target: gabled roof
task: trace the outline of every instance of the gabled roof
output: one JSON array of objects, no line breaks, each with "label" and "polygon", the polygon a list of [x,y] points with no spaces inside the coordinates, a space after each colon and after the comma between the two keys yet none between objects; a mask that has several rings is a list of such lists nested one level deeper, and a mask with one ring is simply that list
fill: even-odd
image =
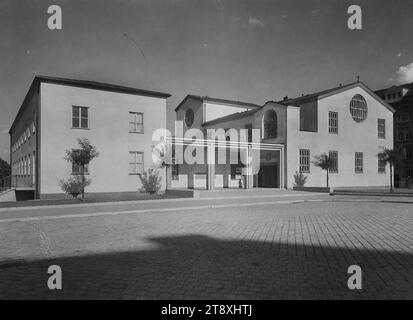
[{"label": "gabled roof", "polygon": [[318,97],[329,93],[334,92],[337,90],[345,88],[346,89],[352,86],[357,83],[352,83],[342,86],[342,85],[332,88],[320,91],[313,93],[300,96],[300,97],[286,99],[276,102],[278,103],[290,105],[299,105],[313,100],[318,99]]},{"label": "gabled roof", "polygon": [[137,95],[153,97],[166,99],[172,95],[160,92],[144,90],[135,88],[121,86],[117,85],[85,80],[79,80],[46,76],[38,75],[34,77],[34,78],[21,106],[20,107],[18,112],[9,131],[10,134],[12,130],[24,111],[28,100],[32,93],[39,88],[40,83],[50,83],[63,85],[77,87],[99,90]]},{"label": "gabled roof", "polygon": [[262,107],[242,112],[235,113],[209,121],[204,123],[202,126],[207,126],[216,124],[229,121],[235,120],[247,117],[252,115],[259,111]]},{"label": "gabled roof", "polygon": [[176,112],[188,99],[192,99],[197,100],[201,102],[215,102],[215,103],[227,105],[232,106],[236,106],[244,108],[260,108],[261,106],[251,103],[239,101],[224,99],[210,97],[206,96],[202,96],[190,94],[188,94],[179,104],[175,109]]},{"label": "gabled roof", "polygon": [[360,81],[344,85],[340,85],[340,86],[325,90],[306,95],[291,99],[287,99],[276,102],[278,103],[286,105],[299,106],[304,103],[325,98],[332,95],[337,94],[356,87],[360,87],[367,91],[371,96],[385,107],[392,112],[395,112],[395,109],[386,102],[379,96],[364,84],[364,83]]},{"label": "gabled roof", "polygon": [[99,90],[116,92],[132,94],[137,95],[147,96],[161,98],[169,98],[171,95],[167,93],[158,92],[122,86],[111,84],[99,82],[92,81],[71,79],[55,77],[37,75],[33,81],[37,81],[47,83],[52,83],[70,86],[86,88]]}]

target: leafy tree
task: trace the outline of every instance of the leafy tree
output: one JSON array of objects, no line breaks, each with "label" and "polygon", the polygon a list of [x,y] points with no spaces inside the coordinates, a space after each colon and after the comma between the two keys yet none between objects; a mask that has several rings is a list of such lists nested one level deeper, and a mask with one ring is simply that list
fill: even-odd
[{"label": "leafy tree", "polygon": [[161,183],[162,177],[159,176],[159,173],[157,169],[153,168],[149,168],[146,172],[139,176],[139,178],[142,184],[142,187],[140,191],[144,193],[154,194],[158,193],[162,186]]},{"label": "leafy tree", "polygon": [[9,164],[4,160],[0,158],[0,179],[6,178],[6,177],[10,176],[11,172],[11,169]]},{"label": "leafy tree", "polygon": [[394,150],[392,149],[387,149],[385,148],[382,152],[378,153],[378,157],[387,164],[389,164],[390,170],[390,192],[393,192],[393,178],[392,180],[393,174],[393,168],[396,163],[396,154]]},{"label": "leafy tree", "polygon": [[11,168],[9,164],[7,162],[0,158],[0,186],[1,188],[3,183],[5,182],[2,180],[10,176],[11,174]]},{"label": "leafy tree", "polygon": [[313,162],[314,165],[322,169],[322,170],[326,170],[326,183],[327,189],[329,186],[329,169],[331,169],[333,164],[333,159],[328,155],[324,153],[318,156],[315,156],[315,160]]},{"label": "leafy tree", "polygon": [[79,138],[78,143],[80,148],[76,149],[66,150],[66,156],[63,158],[67,161],[79,167],[80,171],[81,183],[81,189],[82,201],[84,200],[85,188],[87,184],[85,177],[85,168],[93,159],[98,157],[100,155],[97,151],[96,147],[92,146],[87,138]]}]

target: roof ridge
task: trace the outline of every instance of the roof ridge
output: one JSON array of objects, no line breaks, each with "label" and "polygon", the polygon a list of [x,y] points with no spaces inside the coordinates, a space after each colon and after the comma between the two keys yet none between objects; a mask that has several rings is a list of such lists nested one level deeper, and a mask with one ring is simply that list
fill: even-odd
[{"label": "roof ridge", "polygon": [[321,95],[329,92],[334,91],[338,89],[344,88],[358,83],[363,83],[360,81],[356,81],[344,85],[340,84],[340,85],[335,87],[323,90],[321,90],[308,94],[307,94],[293,98],[289,98],[284,100],[275,101],[278,103],[285,103],[290,102],[296,100],[306,99],[307,98]]},{"label": "roof ridge", "polygon": [[68,78],[47,76],[43,75],[35,75],[34,80],[46,82],[48,81],[53,82],[65,84],[69,84],[76,85],[82,87],[93,87],[96,89],[104,89],[111,90],[109,89],[116,90],[126,92],[152,96],[157,96],[167,98],[171,96],[171,94],[162,92],[136,88],[132,87],[115,84],[96,81],[79,79]]}]

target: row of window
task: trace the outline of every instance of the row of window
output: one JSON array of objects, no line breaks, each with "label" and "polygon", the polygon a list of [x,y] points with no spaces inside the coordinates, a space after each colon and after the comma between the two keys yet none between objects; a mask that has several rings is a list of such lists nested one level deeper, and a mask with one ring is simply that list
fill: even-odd
[{"label": "row of window", "polygon": [[[299,149],[299,171],[302,173],[310,173],[310,149]],[[355,152],[355,165],[354,167],[355,173],[363,173],[364,169],[364,157],[363,152]],[[331,165],[329,169],[329,173],[338,173],[338,151],[329,151],[329,157],[331,160]],[[385,173],[386,163],[380,155],[378,158],[378,173]]]},{"label": "row of window", "polygon": [[[129,174],[134,175],[139,175],[144,173],[144,153],[142,152],[134,151],[130,151],[129,154]],[[72,174],[76,175],[81,174],[81,172],[82,168],[76,164],[72,163]],[[84,174],[89,174],[89,167],[86,165],[84,169]]]},{"label": "row of window", "polygon": [[398,93],[387,94],[386,96],[386,100],[396,99],[397,98],[401,98],[402,96],[402,92],[396,92]]},{"label": "row of window", "polygon": [[[77,129],[89,129],[89,108],[87,107],[76,106],[72,106],[72,128]],[[129,132],[134,133],[144,133],[144,114],[139,112],[129,112]]]},{"label": "row of window", "polygon": [[12,164],[12,171],[14,175],[33,175],[34,173],[35,156],[35,152],[31,153],[33,154],[29,154],[16,161]]},{"label": "row of window", "polygon": [[[328,118],[328,132],[334,134],[338,134],[338,113],[339,112],[329,111]],[[386,135],[385,123],[385,119],[379,119],[381,118],[377,119],[377,132],[378,138],[385,139]],[[358,111],[354,114],[359,115]]]},{"label": "row of window", "polygon": [[412,149],[409,147],[403,147],[398,150],[399,154],[399,158],[402,160],[412,160]]},{"label": "row of window", "polygon": [[410,113],[396,113],[394,116],[395,123],[396,122],[407,122],[411,120],[411,116]]},{"label": "row of window", "polygon": [[18,151],[24,144],[30,140],[32,135],[34,136],[36,131],[36,129],[35,122],[33,122],[24,132],[17,140],[13,145],[12,148],[12,153],[14,153]]},{"label": "row of window", "polygon": [[397,141],[410,141],[412,138],[411,131],[408,129],[404,130],[397,130],[397,134],[396,135]]}]

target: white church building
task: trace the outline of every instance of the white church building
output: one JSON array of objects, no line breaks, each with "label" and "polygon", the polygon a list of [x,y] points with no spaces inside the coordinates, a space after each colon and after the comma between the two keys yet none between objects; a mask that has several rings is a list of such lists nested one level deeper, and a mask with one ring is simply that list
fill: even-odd
[{"label": "white church building", "polygon": [[[323,154],[329,155],[333,163],[329,171],[329,183],[331,187],[384,187],[390,184],[388,169],[378,155],[384,148],[393,149],[393,115],[394,109],[360,81],[292,99],[286,98],[280,101],[268,101],[262,106],[249,103],[191,95],[186,96],[176,109],[176,121],[183,123],[184,131],[183,137],[175,137],[176,145],[183,144],[183,149],[188,148],[191,138],[192,129],[200,129],[205,135],[204,141],[198,140],[199,147],[205,150],[203,163],[188,164],[180,162],[172,168],[171,188],[198,188],[202,189],[267,187],[272,188],[292,188],[295,184],[294,176],[301,173],[306,177],[305,187],[326,187],[326,172],[314,165],[314,158]],[[229,137],[234,129],[242,137],[242,131],[247,132],[247,138],[235,144]],[[220,149],[226,147],[227,163],[219,163],[217,155]],[[239,154],[238,159],[252,159],[249,161],[229,162],[230,154],[235,149]],[[225,137],[211,136],[211,129],[223,129],[226,133]],[[258,129],[260,139],[252,141],[252,129]]]}]

